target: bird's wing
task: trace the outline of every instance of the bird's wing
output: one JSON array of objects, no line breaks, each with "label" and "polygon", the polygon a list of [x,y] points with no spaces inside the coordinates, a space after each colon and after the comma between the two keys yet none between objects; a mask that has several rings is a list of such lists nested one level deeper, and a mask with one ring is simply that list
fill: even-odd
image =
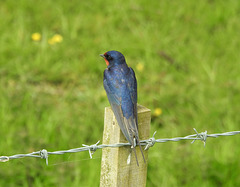
[{"label": "bird's wing", "polygon": [[130,75],[128,76],[130,80],[129,82],[130,84],[128,85],[130,92],[132,101],[134,106],[133,111],[134,109],[133,113],[134,111],[134,117],[133,117],[136,121],[136,125],[138,130],[138,124],[137,109],[137,83],[134,71],[131,67],[129,67],[130,71]]},{"label": "bird's wing", "polygon": [[[141,147],[140,141],[138,133],[138,124],[137,107],[137,83],[134,70],[130,67],[129,66],[130,72],[130,76],[128,76],[130,80],[129,81],[130,85],[128,85],[129,87],[131,98],[132,101],[134,106],[133,107],[134,112],[133,110],[134,117],[133,115],[134,124],[133,122],[132,124],[136,125],[134,126],[135,132],[134,132],[136,140],[136,144],[139,145],[140,149],[144,162],[146,162],[145,159],[142,148]],[[138,165],[138,161],[135,149],[134,150],[134,151],[137,163]]]},{"label": "bird's wing", "polygon": [[140,149],[144,160],[145,162],[145,160],[138,135],[138,131],[137,110],[137,83],[134,72],[131,67],[129,73],[128,78],[128,82],[127,87],[129,91],[131,97],[131,101],[133,105],[133,113],[134,114],[129,117],[124,116],[122,108],[122,99],[121,101],[122,96],[120,91],[116,93],[116,86],[115,89],[113,87],[114,85],[110,83],[106,77],[105,76],[105,71],[104,74],[104,87],[106,91],[111,107],[114,113],[115,117],[122,132],[130,144],[131,144],[134,151],[137,163],[138,165],[138,161],[135,149],[136,144],[140,144]]},{"label": "bird's wing", "polygon": [[133,137],[129,127],[131,127],[133,123],[131,120],[131,122],[125,117],[124,117],[122,109],[122,100],[121,93],[116,91],[116,89],[114,93],[114,89],[113,87],[114,85],[109,82],[108,79],[104,78],[104,87],[106,91],[108,98],[109,102],[114,113],[116,119],[121,130],[128,141],[132,146],[133,144]]}]

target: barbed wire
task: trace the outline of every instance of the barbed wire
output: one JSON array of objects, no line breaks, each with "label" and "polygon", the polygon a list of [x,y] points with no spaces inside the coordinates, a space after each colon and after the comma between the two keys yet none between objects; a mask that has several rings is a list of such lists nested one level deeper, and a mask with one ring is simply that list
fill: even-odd
[{"label": "barbed wire", "polygon": [[[99,140],[98,142],[92,145],[88,145],[82,144],[83,147],[66,150],[56,151],[52,152],[48,152],[45,148],[39,151],[26,154],[18,154],[10,156],[0,156],[0,162],[6,162],[10,160],[15,159],[26,157],[32,157],[41,158],[46,160],[46,164],[48,165],[48,159],[49,155],[61,155],[67,153],[74,153],[86,151],[89,151],[90,158],[92,159],[92,156],[97,149],[101,149],[109,147],[113,147],[111,148],[117,147],[130,146],[130,143],[125,143],[107,144],[109,145],[104,144],[98,145],[100,142]],[[175,141],[173,142],[184,140],[194,140],[190,143],[194,143],[196,140],[200,140],[204,142],[204,146],[205,148],[207,137],[216,138],[220,136],[230,136],[238,134],[240,134],[240,131],[235,131],[220,133],[211,134],[207,134],[207,131],[199,133],[197,131],[195,128],[193,128],[196,133],[197,134],[190,135],[183,137],[170,138],[160,139],[155,139],[156,131],[154,133],[152,137],[152,138],[145,140],[140,141],[140,144],[146,148],[143,150],[148,150],[149,148],[154,146],[155,143],[163,143],[171,141]]]}]

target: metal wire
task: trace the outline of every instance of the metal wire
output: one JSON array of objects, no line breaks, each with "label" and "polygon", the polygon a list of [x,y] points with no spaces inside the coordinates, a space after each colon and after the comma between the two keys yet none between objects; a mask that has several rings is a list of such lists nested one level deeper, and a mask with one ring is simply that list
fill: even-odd
[{"label": "metal wire", "polygon": [[[26,157],[32,157],[41,158],[46,160],[46,164],[48,165],[48,159],[49,155],[61,155],[67,153],[75,153],[84,151],[88,151],[91,159],[93,154],[97,149],[101,149],[109,147],[117,147],[130,146],[130,143],[122,143],[110,144],[108,145],[104,144],[98,145],[100,141],[98,141],[98,142],[94,144],[89,146],[84,144],[82,144],[83,147],[66,150],[57,151],[51,152],[49,152],[45,149],[39,151],[26,154],[18,154],[10,156],[1,156],[0,158],[0,162],[6,162],[12,159],[16,159]],[[156,133],[157,132],[154,132],[153,137],[149,139],[140,141],[141,146],[145,146],[145,150],[147,150],[151,147],[153,147],[155,143],[163,143],[171,141],[175,141],[173,142],[184,140],[194,140],[190,143],[194,143],[196,140],[200,140],[204,142],[204,147],[206,144],[207,137],[216,138],[220,136],[230,136],[238,134],[240,134],[240,131],[236,131],[220,133],[211,134],[207,134],[207,131],[200,133],[199,134],[195,128],[194,127],[194,132],[195,130],[196,134],[190,135],[183,137],[170,138],[160,139],[155,139],[154,137]]]}]

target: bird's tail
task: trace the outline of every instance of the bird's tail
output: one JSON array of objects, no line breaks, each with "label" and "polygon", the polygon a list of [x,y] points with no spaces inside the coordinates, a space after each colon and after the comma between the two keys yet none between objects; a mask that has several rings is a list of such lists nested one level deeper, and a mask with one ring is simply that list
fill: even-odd
[{"label": "bird's tail", "polygon": [[145,164],[146,162],[143,152],[139,139],[138,142],[140,149],[144,162]]},{"label": "bird's tail", "polygon": [[139,165],[138,160],[135,147],[133,147],[133,149],[135,156],[138,167]]},{"label": "bird's tail", "polygon": [[144,162],[145,164],[146,162],[143,152],[139,139],[135,139],[134,137],[134,145],[132,145],[132,148],[134,152],[137,164],[139,166],[138,160],[135,147],[137,146],[135,145],[139,145],[140,149]]}]

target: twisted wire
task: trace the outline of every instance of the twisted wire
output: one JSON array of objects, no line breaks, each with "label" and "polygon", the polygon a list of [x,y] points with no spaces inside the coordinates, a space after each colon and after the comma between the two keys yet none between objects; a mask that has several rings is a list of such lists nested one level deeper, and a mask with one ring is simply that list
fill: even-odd
[{"label": "twisted wire", "polygon": [[[6,162],[10,160],[15,159],[27,157],[32,157],[45,159],[46,160],[46,164],[48,165],[48,161],[49,155],[61,155],[67,153],[75,153],[79,152],[88,151],[90,157],[92,160],[92,156],[97,149],[120,147],[126,146],[130,146],[130,143],[125,143],[107,144],[109,145],[104,144],[98,145],[100,141],[98,141],[98,142],[92,145],[88,145],[82,144],[83,147],[76,148],[67,150],[63,150],[51,152],[49,152],[45,149],[43,149],[39,151],[26,154],[18,154],[10,156],[0,156],[0,162]],[[140,144],[146,148],[143,150],[148,150],[149,148],[154,146],[157,143],[165,143],[171,141],[175,142],[183,140],[192,140],[191,144],[192,143],[193,143],[197,140],[203,141],[204,143],[204,148],[206,144],[206,141],[208,137],[215,138],[222,136],[229,136],[236,135],[240,133],[240,131],[235,131],[220,133],[211,134],[207,134],[207,131],[199,133],[198,133],[196,129],[194,127],[194,131],[197,133],[183,137],[168,138],[160,139],[155,139],[156,131],[154,133],[152,137],[146,140],[144,140],[140,141]]]}]

